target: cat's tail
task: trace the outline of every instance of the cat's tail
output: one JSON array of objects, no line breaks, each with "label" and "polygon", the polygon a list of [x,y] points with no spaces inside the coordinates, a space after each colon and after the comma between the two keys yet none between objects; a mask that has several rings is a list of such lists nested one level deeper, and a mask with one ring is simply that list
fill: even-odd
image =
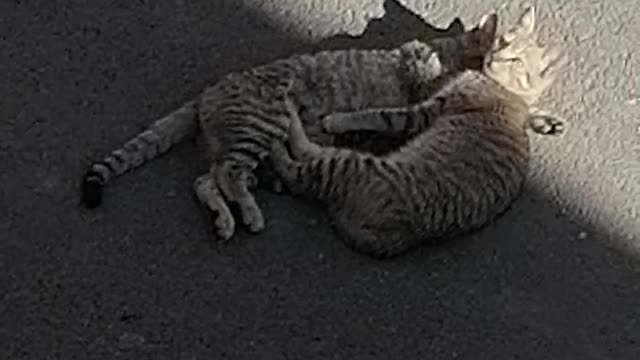
[{"label": "cat's tail", "polygon": [[114,178],[128,171],[138,167],[166,152],[175,144],[188,137],[195,135],[197,131],[197,100],[194,99],[185,103],[178,109],[156,121],[134,137],[129,140],[122,146],[112,151],[101,160],[91,163],[83,178],[82,185],[82,201],[87,208],[96,208],[101,204],[103,187],[108,182]]}]

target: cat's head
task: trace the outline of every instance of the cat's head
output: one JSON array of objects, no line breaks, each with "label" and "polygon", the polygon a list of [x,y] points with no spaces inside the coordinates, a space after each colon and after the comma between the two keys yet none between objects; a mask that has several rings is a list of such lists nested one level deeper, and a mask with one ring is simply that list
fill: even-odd
[{"label": "cat's head", "polygon": [[441,37],[431,40],[429,44],[433,47],[438,57],[444,68],[455,71],[460,71],[470,69],[479,71],[482,67],[484,59],[495,43],[498,18],[495,13],[490,13],[481,17],[477,25],[468,31],[464,31],[464,26],[459,18],[454,19],[449,28],[458,27],[463,30],[457,35]]},{"label": "cat's head", "polygon": [[553,83],[566,64],[568,59],[558,46],[543,46],[538,42],[535,24],[535,8],[531,5],[522,14],[515,26],[497,39],[492,49],[486,57],[483,66],[483,72],[508,90],[518,95],[529,105],[535,103],[546,89]]}]

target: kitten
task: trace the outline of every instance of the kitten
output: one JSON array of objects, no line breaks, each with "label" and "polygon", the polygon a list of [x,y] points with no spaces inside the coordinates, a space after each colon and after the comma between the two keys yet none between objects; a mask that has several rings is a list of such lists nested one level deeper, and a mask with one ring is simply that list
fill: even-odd
[{"label": "kitten", "polygon": [[[483,16],[479,26],[458,36],[437,38],[427,43],[414,41],[392,50],[340,50],[298,55],[278,60],[244,71],[230,73],[175,111],[157,121],[102,159],[91,164],[83,179],[82,197],[86,207],[95,208],[101,204],[103,186],[112,179],[145,163],[167,151],[176,143],[199,132],[203,134],[210,160],[210,171],[194,180],[194,189],[197,196],[217,216],[215,223],[218,235],[225,240],[230,239],[235,231],[235,219],[228,206],[227,201],[238,203],[243,223],[254,233],[265,228],[263,215],[250,190],[259,183],[254,171],[269,152],[272,143],[281,141],[285,138],[289,122],[287,108],[275,89],[292,84],[289,96],[295,102],[307,130],[316,141],[329,145],[332,136],[321,131],[320,118],[337,111],[353,111],[373,107],[400,106],[408,104],[410,89],[401,58],[408,52],[425,59],[435,51],[439,52],[444,66],[456,67],[483,56],[491,47],[495,39],[496,14]],[[439,74],[425,74],[434,78]]]},{"label": "kitten", "polygon": [[[483,69],[479,71],[468,70],[456,76],[431,98],[411,106],[364,111],[368,116],[343,115],[326,117],[322,124],[329,133],[365,130],[380,132],[403,132],[414,137],[399,149],[382,156],[316,144],[308,139],[298,117],[294,101],[287,101],[291,120],[288,139],[290,155],[282,142],[274,144],[271,154],[274,170],[292,192],[320,200],[326,204],[337,229],[347,245],[359,252],[380,258],[398,255],[427,241],[463,234],[483,226],[503,213],[520,193],[528,171],[529,147],[527,132],[529,108],[553,82],[566,60],[557,48],[542,47],[535,38],[535,9],[531,6],[523,13],[515,27],[501,37],[484,61]],[[435,55],[429,61],[439,61]]]}]

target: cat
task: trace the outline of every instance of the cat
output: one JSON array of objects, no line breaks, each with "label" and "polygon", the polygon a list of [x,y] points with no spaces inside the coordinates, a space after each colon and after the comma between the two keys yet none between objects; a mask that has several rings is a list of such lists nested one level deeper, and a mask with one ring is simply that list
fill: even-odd
[{"label": "cat", "polygon": [[[285,139],[289,120],[283,99],[275,90],[283,86],[292,86],[289,96],[296,104],[310,136],[321,143],[330,144],[332,137],[322,131],[320,120],[323,116],[338,111],[352,111],[372,107],[408,105],[411,78],[407,78],[402,59],[405,54],[426,59],[434,52],[439,54],[443,68],[457,69],[464,66],[477,65],[495,41],[497,14],[484,15],[477,26],[457,36],[436,38],[428,42],[412,41],[391,50],[337,50],[295,55],[246,70],[227,74],[215,84],[207,88],[195,99],[187,102],[180,108],[156,122],[102,159],[91,164],[83,179],[82,199],[86,207],[95,208],[101,204],[103,186],[112,179],[168,151],[173,144],[200,132],[205,140],[210,161],[210,170],[195,180],[193,186],[198,199],[216,215],[215,226],[220,240],[228,240],[234,235],[236,223],[226,201],[238,204],[243,223],[254,233],[264,229],[264,217],[250,190],[259,184],[255,171],[269,153],[272,143]],[[436,71],[425,67],[417,66],[415,71]],[[438,74],[420,74],[424,78],[435,78]],[[272,187],[277,191],[279,179]],[[459,26],[459,18],[452,25]]]},{"label": "cat", "polygon": [[[347,245],[356,251],[377,258],[391,258],[429,241],[460,235],[482,227],[503,213],[520,194],[528,171],[529,145],[527,132],[530,108],[553,82],[568,60],[557,47],[544,47],[537,42],[535,27],[535,8],[531,6],[522,13],[516,25],[499,38],[485,59],[481,70],[467,70],[453,77],[432,97],[411,106],[365,110],[327,116],[321,122],[328,133],[367,130],[377,132],[404,132],[406,136],[412,136],[405,145],[381,157],[351,149],[319,145],[308,139],[298,117],[295,101],[286,101],[291,119],[287,142],[273,143],[271,157],[273,169],[291,192],[319,200],[326,205],[336,229]],[[439,61],[433,55],[429,61]]]}]

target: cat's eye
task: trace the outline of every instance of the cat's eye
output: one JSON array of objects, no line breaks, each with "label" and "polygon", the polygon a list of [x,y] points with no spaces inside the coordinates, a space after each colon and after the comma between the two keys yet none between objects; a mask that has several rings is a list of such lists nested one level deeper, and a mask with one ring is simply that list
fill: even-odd
[{"label": "cat's eye", "polygon": [[513,57],[515,58],[511,58],[507,59],[507,61],[519,67],[520,68],[524,67],[524,62],[521,58],[517,57]]}]

